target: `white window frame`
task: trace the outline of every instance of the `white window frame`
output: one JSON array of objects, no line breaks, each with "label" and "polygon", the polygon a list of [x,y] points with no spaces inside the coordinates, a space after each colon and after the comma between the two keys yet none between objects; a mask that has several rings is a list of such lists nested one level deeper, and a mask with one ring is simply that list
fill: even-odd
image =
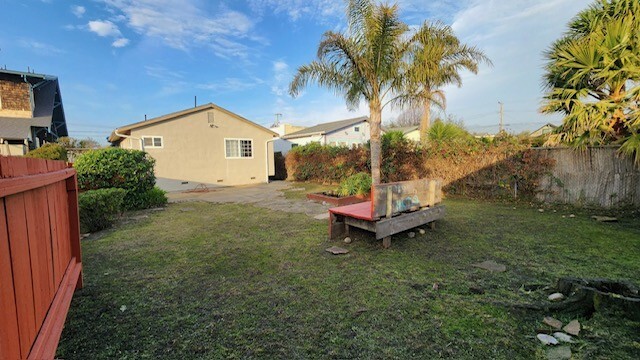
[{"label": "white window frame", "polygon": [[[225,159],[253,159],[255,150],[254,144],[254,140],[250,138],[224,138],[223,149],[225,157]],[[238,145],[238,152],[239,156],[237,157],[228,157],[227,154],[227,140],[236,140]],[[242,154],[241,141],[250,141],[251,143],[251,156],[249,157],[243,157]]]},{"label": "white window frame", "polygon": [[[160,149],[164,147],[164,141],[163,136],[159,136],[143,135],[145,136],[141,136],[142,142],[145,149]],[[148,138],[152,139],[151,140],[152,145],[146,146],[148,145],[144,145],[144,140]],[[161,143],[161,145],[159,146],[155,146],[155,139],[156,139],[159,138]]]}]

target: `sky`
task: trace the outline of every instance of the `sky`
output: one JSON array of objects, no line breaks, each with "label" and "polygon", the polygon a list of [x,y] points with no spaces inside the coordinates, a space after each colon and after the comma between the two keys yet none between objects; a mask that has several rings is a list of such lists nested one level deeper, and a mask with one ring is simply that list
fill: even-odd
[{"label": "sky", "polygon": [[[269,128],[279,113],[282,122],[300,125],[311,125],[369,114],[365,104],[355,111],[349,111],[340,96],[312,84],[296,99],[288,95],[288,85],[298,67],[315,59],[317,47],[323,33],[328,30],[340,31],[345,29],[344,0],[101,0],[79,1],[57,0],[0,0],[0,66],[19,71],[30,69],[38,73],[58,76],[70,135],[79,138],[89,137],[103,141],[115,127],[193,107],[196,96],[198,105],[211,102]],[[544,91],[542,81],[545,49],[565,31],[567,22],[592,2],[584,0],[398,0],[401,16],[408,25],[416,26],[425,21],[441,21],[451,26],[463,43],[480,47],[494,63],[492,67],[483,65],[478,74],[463,73],[463,87],[446,87],[447,106],[443,114],[462,120],[470,131],[491,133],[498,131],[499,102],[504,103],[504,122],[508,131],[534,130],[548,122],[559,124],[561,117],[538,113]],[[383,123],[394,120],[402,109],[384,108]]]}]

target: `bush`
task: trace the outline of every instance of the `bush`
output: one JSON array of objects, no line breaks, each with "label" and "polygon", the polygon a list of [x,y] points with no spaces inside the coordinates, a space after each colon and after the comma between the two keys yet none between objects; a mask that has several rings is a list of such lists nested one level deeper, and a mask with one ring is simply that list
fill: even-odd
[{"label": "bush", "polygon": [[155,182],[154,168],[155,160],[149,157],[143,151],[115,148],[106,148],[87,152],[78,157],[74,165],[78,173],[78,185],[81,190],[90,190],[106,188],[121,188],[127,191],[123,205],[125,210],[140,209],[140,205],[145,203],[144,197],[146,193],[154,188]]},{"label": "bush", "polygon": [[368,195],[370,192],[372,184],[372,180],[371,176],[367,173],[358,173],[351,176],[341,182],[339,187],[337,191],[340,196],[364,195]]},{"label": "bush", "polygon": [[168,200],[166,196],[166,192],[157,187],[153,187],[153,188],[142,193],[128,193],[126,197],[129,202],[129,209],[145,209],[159,207],[166,205]]},{"label": "bush", "polygon": [[126,191],[118,188],[104,188],[106,189],[90,190],[79,194],[78,203],[79,203],[80,221],[83,231],[92,232],[108,228],[113,224],[118,214],[121,210]]},{"label": "bush", "polygon": [[64,147],[59,144],[55,143],[46,143],[40,147],[29,152],[25,155],[26,157],[53,160],[59,160],[68,161],[67,151]]}]

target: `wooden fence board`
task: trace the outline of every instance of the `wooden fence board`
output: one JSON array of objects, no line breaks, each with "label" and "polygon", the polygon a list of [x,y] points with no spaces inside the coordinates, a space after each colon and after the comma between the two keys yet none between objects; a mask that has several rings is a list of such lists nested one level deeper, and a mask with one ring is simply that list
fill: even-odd
[{"label": "wooden fence board", "polygon": [[76,173],[63,162],[24,158],[0,156],[0,359],[17,359],[22,358],[49,359],[54,357],[74,290],[82,287],[82,268],[80,252]]},{"label": "wooden fence board", "polygon": [[17,313],[14,288],[8,233],[7,231],[4,199],[0,199],[0,359],[17,359],[25,357],[21,353],[19,341],[14,341],[19,338],[19,334]]}]

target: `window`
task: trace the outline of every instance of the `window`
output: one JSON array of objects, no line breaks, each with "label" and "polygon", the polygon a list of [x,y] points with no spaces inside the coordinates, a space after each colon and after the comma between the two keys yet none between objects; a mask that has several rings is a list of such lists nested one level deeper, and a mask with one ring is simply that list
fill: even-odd
[{"label": "window", "polygon": [[143,139],[143,143],[145,148],[163,148],[163,137],[159,136],[143,136],[142,139]]},{"label": "window", "polygon": [[354,132],[359,132],[360,130],[360,128],[358,127],[354,127]]},{"label": "window", "polygon": [[225,139],[225,158],[253,158],[252,140],[250,139]]}]

